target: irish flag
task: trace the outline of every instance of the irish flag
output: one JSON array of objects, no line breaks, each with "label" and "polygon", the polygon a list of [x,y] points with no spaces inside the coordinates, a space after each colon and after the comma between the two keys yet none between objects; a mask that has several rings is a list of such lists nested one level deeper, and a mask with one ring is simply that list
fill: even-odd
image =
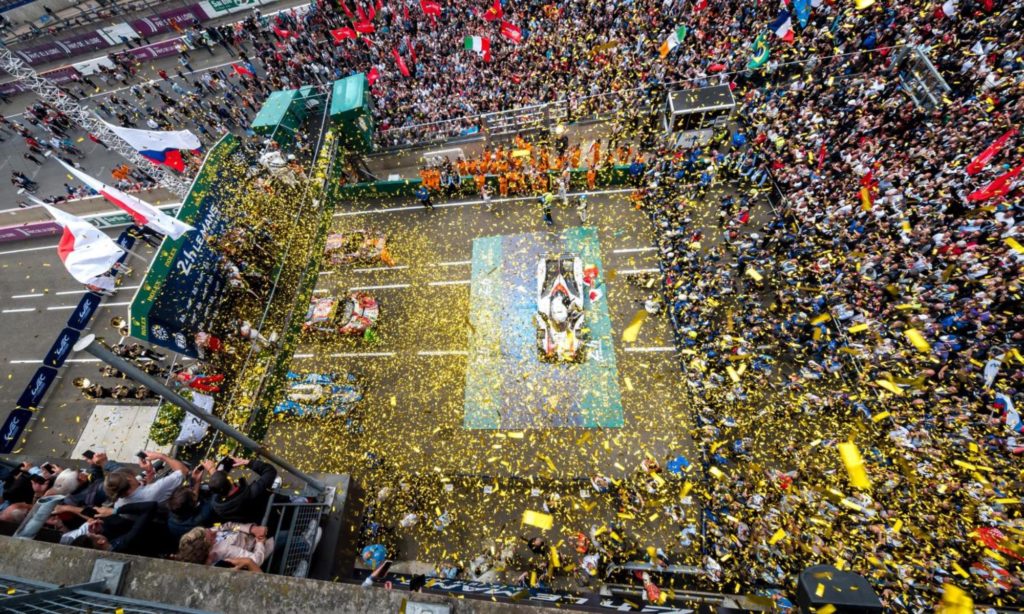
[{"label": "irish flag", "polygon": [[472,51],[482,56],[485,61],[491,61],[491,48],[490,39],[478,36],[468,36],[464,38],[464,50]]},{"label": "irish flag", "polygon": [[87,221],[43,203],[46,210],[64,230],[58,246],[58,255],[71,275],[78,281],[84,284],[95,284],[96,279],[108,273],[124,254],[124,250],[105,234]]},{"label": "irish flag", "polygon": [[181,154],[181,150],[199,151],[202,147],[200,139],[188,130],[174,131],[155,131],[121,127],[106,123],[107,127],[141,154],[155,164],[167,166],[183,173],[185,166]]},{"label": "irish flag", "polygon": [[661,45],[660,50],[660,57],[664,58],[676,47],[684,40],[688,30],[685,25],[676,28]]},{"label": "irish flag", "polygon": [[190,225],[182,222],[162,212],[148,203],[129,194],[125,193],[94,178],[66,164],[58,158],[57,161],[70,173],[114,205],[132,216],[135,224],[147,226],[157,232],[168,236],[175,240],[179,238],[185,233],[195,229]]}]

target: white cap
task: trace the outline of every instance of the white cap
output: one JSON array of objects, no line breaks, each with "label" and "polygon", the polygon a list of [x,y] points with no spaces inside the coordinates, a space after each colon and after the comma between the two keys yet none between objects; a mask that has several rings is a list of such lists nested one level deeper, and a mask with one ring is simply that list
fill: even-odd
[{"label": "white cap", "polygon": [[52,488],[53,494],[68,495],[74,492],[77,488],[79,483],[78,478],[79,470],[69,468],[62,471],[56,478]]}]

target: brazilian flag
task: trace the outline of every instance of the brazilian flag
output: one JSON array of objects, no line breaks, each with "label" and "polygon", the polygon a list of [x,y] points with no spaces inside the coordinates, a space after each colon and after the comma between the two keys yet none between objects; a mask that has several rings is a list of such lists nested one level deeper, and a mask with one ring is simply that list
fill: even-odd
[{"label": "brazilian flag", "polygon": [[762,32],[755,39],[752,46],[753,50],[753,54],[747,65],[747,70],[757,70],[764,66],[768,61],[770,56],[770,48],[766,38],[766,34]]}]

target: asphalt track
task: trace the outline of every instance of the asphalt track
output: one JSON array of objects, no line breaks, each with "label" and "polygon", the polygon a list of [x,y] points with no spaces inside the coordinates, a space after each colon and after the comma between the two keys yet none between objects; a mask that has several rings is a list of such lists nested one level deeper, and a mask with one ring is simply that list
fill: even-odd
[{"label": "asphalt track", "polygon": [[[4,415],[12,408],[85,291],[67,272],[56,253],[57,237],[50,237],[0,245],[0,340],[0,405]],[[94,402],[85,400],[71,384],[72,379],[82,376],[98,382],[99,360],[87,354],[73,354],[66,363],[25,434],[26,445],[14,448],[36,456],[58,458],[70,455],[90,416]],[[91,332],[111,343],[117,343],[121,337],[110,323],[114,316],[127,317],[128,305],[156,251],[144,244],[137,244],[133,251],[141,258],[130,258],[128,264],[133,269],[114,296],[105,298],[91,325]],[[121,229],[110,229],[107,234],[115,238]]]}]

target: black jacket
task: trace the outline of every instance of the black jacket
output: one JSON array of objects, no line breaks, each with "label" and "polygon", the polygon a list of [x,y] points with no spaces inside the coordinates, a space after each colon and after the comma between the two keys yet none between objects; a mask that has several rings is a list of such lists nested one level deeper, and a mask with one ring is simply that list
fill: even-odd
[{"label": "black jacket", "polygon": [[213,499],[213,509],[215,513],[222,521],[246,523],[262,521],[271,492],[270,490],[277,476],[277,469],[269,464],[259,460],[253,460],[248,464],[248,468],[260,477],[247,485],[244,480],[240,480],[238,488],[227,496],[215,495]]}]

